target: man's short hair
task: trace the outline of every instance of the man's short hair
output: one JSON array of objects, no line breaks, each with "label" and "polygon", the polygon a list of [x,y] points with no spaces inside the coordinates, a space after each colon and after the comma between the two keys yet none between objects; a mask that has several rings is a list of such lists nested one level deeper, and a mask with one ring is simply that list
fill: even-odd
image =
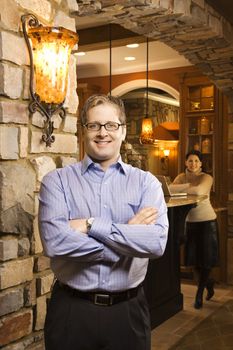
[{"label": "man's short hair", "polygon": [[126,119],[124,103],[123,102],[120,98],[108,95],[102,94],[95,94],[91,96],[85,101],[85,102],[81,112],[81,116],[80,120],[82,125],[86,124],[88,120],[87,119],[89,110],[96,106],[103,104],[110,104],[114,106],[117,110],[119,113],[119,117],[120,123],[124,124],[126,123]]}]

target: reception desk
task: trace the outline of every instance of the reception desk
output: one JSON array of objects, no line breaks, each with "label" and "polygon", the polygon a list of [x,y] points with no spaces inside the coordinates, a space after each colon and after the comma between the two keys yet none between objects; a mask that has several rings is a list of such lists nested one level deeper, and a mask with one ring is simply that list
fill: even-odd
[{"label": "reception desk", "polygon": [[183,309],[183,296],[181,292],[180,275],[180,237],[184,230],[185,219],[188,211],[200,201],[206,198],[206,196],[199,196],[189,195],[186,197],[165,197],[168,209],[169,231],[167,244],[164,255],[161,258],[150,260],[144,286],[145,293],[148,301],[151,318],[151,325],[152,329],[160,324],[178,312]]}]

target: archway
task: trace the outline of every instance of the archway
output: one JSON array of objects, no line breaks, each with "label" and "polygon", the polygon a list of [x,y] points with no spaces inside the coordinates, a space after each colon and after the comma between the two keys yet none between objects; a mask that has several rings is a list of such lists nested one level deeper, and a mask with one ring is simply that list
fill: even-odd
[{"label": "archway", "polygon": [[[142,117],[144,117],[146,100],[145,87],[147,83],[145,79],[135,79],[120,85],[112,90],[112,95],[119,96],[124,100],[128,120],[127,125],[127,140],[132,148],[132,156],[129,150],[124,151],[127,155],[126,160],[133,165],[140,167],[145,170],[148,170],[154,174],[162,174],[174,178],[178,170],[178,150],[179,128],[179,92],[169,85],[161,81],[149,79],[148,83],[149,89],[148,95],[149,101],[149,116],[152,117],[155,136],[155,143],[148,145],[142,145],[139,141]],[[165,155],[165,150],[169,152],[169,156]]]},{"label": "archway", "polygon": [[[125,83],[118,86],[112,90],[112,95],[122,96],[123,95],[132,90],[134,90],[140,88],[144,88],[146,85],[146,79],[137,79]],[[172,87],[167,84],[157,80],[150,80],[149,78],[148,82],[148,86],[152,88],[156,88],[165,91],[172,96],[177,100],[179,100],[179,92]]]}]

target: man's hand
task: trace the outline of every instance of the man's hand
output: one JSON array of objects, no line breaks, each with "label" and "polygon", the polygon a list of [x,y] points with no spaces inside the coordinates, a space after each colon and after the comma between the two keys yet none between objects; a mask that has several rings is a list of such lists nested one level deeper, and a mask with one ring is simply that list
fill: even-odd
[{"label": "man's hand", "polygon": [[141,224],[145,224],[150,225],[148,224],[153,224],[156,222],[156,218],[158,213],[158,211],[156,208],[152,207],[146,207],[144,208],[143,208],[134,216],[128,221],[128,224],[136,225]]},{"label": "man's hand", "polygon": [[71,228],[75,229],[83,233],[87,234],[87,230],[86,219],[75,219],[73,220],[69,220],[69,225],[70,223]]}]

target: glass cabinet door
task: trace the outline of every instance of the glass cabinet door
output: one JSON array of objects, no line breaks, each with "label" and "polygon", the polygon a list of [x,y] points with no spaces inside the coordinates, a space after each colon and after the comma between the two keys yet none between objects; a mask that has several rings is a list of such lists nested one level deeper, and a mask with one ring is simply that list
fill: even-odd
[{"label": "glass cabinet door", "polygon": [[202,115],[196,116],[189,116],[186,118],[187,124],[187,136],[186,153],[191,150],[197,150],[201,152],[203,156],[203,169],[204,171],[213,175],[213,157],[214,151],[213,116],[209,115],[208,116]]},{"label": "glass cabinet door", "polygon": [[194,85],[196,86],[189,86],[188,90],[188,94],[187,103],[188,103],[187,107],[187,111],[191,112],[196,111],[210,111],[214,110],[214,86],[212,85],[198,86]]}]

